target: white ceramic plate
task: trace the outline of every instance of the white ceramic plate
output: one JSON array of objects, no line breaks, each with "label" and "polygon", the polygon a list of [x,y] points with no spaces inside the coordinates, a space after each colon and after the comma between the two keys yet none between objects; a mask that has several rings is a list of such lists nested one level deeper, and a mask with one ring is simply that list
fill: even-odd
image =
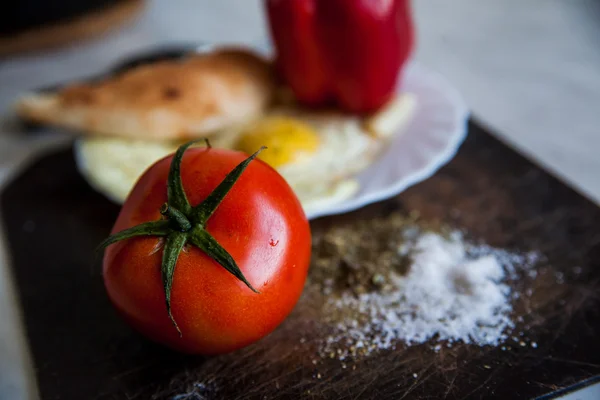
[{"label": "white ceramic plate", "polygon": [[342,202],[331,205],[312,207],[306,210],[309,219],[348,212],[372,203],[395,196],[410,186],[429,178],[455,155],[466,135],[469,112],[464,101],[456,89],[440,75],[416,63],[406,68],[400,90],[412,93],[416,100],[416,109],[412,118],[402,134],[397,135],[381,158],[356,177],[361,187],[354,196]]},{"label": "white ceramic plate", "polygon": [[[334,198],[325,198],[321,201],[305,204],[305,211],[309,219],[352,211],[371,203],[383,200],[396,195],[408,187],[428,178],[453,157],[466,135],[466,124],[469,114],[467,107],[458,92],[439,75],[417,64],[411,64],[405,71],[399,90],[411,93],[416,105],[410,120],[394,138],[388,148],[376,162],[356,177],[359,189],[352,197],[336,202]],[[75,145],[75,156],[78,167],[84,176],[89,176],[81,145],[81,140],[76,140]],[[87,179],[93,187],[120,205],[120,200],[92,179]]]}]

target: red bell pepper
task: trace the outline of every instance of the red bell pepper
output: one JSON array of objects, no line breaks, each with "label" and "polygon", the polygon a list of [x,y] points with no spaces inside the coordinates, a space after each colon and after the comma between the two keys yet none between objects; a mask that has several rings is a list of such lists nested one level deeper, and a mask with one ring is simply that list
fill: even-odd
[{"label": "red bell pepper", "polygon": [[413,41],[413,31],[409,0],[265,0],[270,28],[276,51],[276,58],[279,71],[300,102],[314,106],[332,102],[349,112],[364,113],[374,111],[386,103],[394,94],[399,74],[412,49]]}]

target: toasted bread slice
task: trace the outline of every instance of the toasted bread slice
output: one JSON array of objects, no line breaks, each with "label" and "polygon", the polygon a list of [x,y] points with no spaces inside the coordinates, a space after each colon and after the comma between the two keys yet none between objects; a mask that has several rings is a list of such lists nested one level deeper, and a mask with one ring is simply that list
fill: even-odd
[{"label": "toasted bread slice", "polygon": [[239,49],[224,49],[210,53],[195,55],[179,61],[163,61],[138,67],[101,82],[73,84],[53,94],[29,94],[22,97],[17,104],[17,112],[23,119],[69,129],[85,134],[116,136],[133,139],[176,140],[203,136],[217,130],[255,118],[267,108],[273,99],[275,88],[272,71],[268,61],[248,51]]}]

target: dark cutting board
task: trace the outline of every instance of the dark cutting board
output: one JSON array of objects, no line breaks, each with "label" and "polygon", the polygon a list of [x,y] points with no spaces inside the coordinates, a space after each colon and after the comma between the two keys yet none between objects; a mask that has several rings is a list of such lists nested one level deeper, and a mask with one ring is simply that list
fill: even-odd
[{"label": "dark cutting board", "polygon": [[[233,354],[210,358],[178,355],[153,344],[131,331],[115,314],[105,295],[99,264],[91,265],[92,250],[108,233],[119,209],[88,186],[76,171],[71,148],[42,157],[9,183],[0,200],[17,284],[42,399],[254,399],[322,398],[339,399],[441,399],[483,398],[522,399],[544,396],[600,377],[600,311],[597,304],[600,285],[600,211],[598,207],[496,139],[471,122],[468,137],[455,158],[431,178],[407,190],[399,196],[343,216],[323,218],[311,223],[315,233],[332,223],[343,224],[351,220],[386,215],[396,210],[418,210],[424,219],[440,220],[496,247],[540,251],[544,259],[529,305],[539,304],[534,313],[531,307],[515,306],[515,312],[522,316],[526,336],[537,343],[537,347],[512,345],[507,348],[458,345],[435,352],[427,345],[399,348],[360,359],[350,368],[342,368],[338,360],[326,360],[315,367],[312,361],[309,307],[302,299],[293,313],[273,334],[254,345]],[[560,283],[551,278],[560,274]]]}]

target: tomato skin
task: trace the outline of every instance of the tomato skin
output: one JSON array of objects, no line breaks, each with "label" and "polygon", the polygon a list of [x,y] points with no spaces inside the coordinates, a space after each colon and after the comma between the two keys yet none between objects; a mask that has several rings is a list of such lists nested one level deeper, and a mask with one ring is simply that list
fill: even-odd
[{"label": "tomato skin", "polygon": [[[236,261],[243,274],[260,293],[254,293],[242,282],[196,247],[188,246],[180,254],[175,271],[171,295],[172,313],[182,333],[181,338],[168,317],[161,274],[162,239],[157,237],[137,237],[115,243],[106,249],[103,265],[104,281],[109,297],[117,309],[132,326],[150,339],[182,352],[197,354],[217,354],[235,350],[258,340],[274,330],[289,314],[300,297],[305,282],[310,260],[311,246],[310,228],[300,203],[290,187],[276,171],[260,160],[253,160],[208,221],[206,229]],[[245,153],[216,149],[189,149],[184,155],[181,166],[181,178],[191,206],[199,205],[235,167],[247,157]],[[147,222],[161,219],[159,208],[167,201],[167,178],[172,155],[157,162],[143,174],[125,202],[113,228],[113,233]]]}]

